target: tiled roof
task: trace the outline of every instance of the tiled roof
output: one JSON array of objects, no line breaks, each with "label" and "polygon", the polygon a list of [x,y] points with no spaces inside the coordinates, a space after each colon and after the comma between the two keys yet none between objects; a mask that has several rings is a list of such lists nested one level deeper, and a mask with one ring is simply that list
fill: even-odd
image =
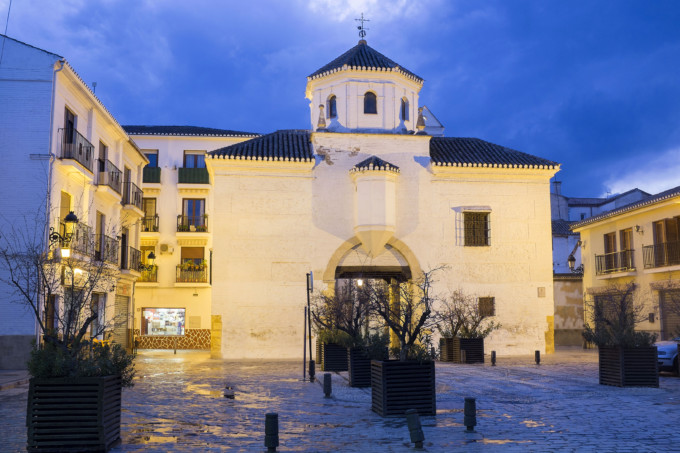
[{"label": "tiled roof", "polygon": [[602,220],[629,212],[642,207],[662,202],[668,199],[680,196],[680,185],[671,189],[659,193],[643,200],[631,203],[616,209],[589,218],[572,224],[571,229],[579,228],[589,224],[598,222]]},{"label": "tiled roof", "polygon": [[214,158],[245,160],[286,161],[301,161],[308,162],[314,159],[312,146],[310,136],[310,132],[305,130],[280,130],[273,133],[257,137],[246,141],[209,152],[208,154]]},{"label": "tiled roof", "polygon": [[423,79],[399,65],[379,52],[367,45],[366,41],[361,40],[357,45],[346,52],[310,75],[307,79],[312,79],[323,76],[327,74],[343,70],[360,70],[395,71],[401,73],[407,77],[422,83]]},{"label": "tiled roof", "polygon": [[628,195],[636,191],[641,193],[645,197],[651,197],[651,194],[648,193],[636,188],[635,188],[622,193],[618,194],[608,197],[592,198],[588,198],[568,197],[569,206],[598,206],[606,204]]},{"label": "tiled roof", "polygon": [[558,163],[475,138],[439,137],[433,137],[430,141],[430,154],[433,165],[439,166],[472,167],[517,168],[543,168],[554,169],[558,167]]},{"label": "tiled roof", "polygon": [[565,236],[573,235],[577,233],[571,232],[570,226],[572,222],[567,221],[565,220],[560,219],[556,220],[552,220],[552,235]]},{"label": "tiled roof", "polygon": [[226,137],[255,137],[261,135],[256,133],[236,131],[212,128],[192,126],[153,126],[131,125],[122,126],[129,135],[148,135],[171,136],[203,136]]},{"label": "tiled roof", "polygon": [[370,170],[379,171],[390,171],[395,173],[399,173],[399,167],[381,159],[375,156],[371,156],[355,165],[350,171],[351,172],[372,171]]}]

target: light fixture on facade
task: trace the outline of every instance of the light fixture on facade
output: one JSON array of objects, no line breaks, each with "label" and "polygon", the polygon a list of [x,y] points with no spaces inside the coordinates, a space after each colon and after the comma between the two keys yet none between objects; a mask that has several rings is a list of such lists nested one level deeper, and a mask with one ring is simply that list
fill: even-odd
[{"label": "light fixture on facade", "polygon": [[154,252],[152,251],[151,250],[147,256],[147,259],[150,265],[153,265],[156,258],[156,256]]},{"label": "light fixture on facade", "polygon": [[567,261],[568,261],[568,264],[570,271],[574,272],[574,271],[576,260],[573,254],[570,254]]},{"label": "light fixture on facade", "polygon": [[357,280],[357,286],[362,287],[363,285],[363,280],[364,279],[360,278],[358,279]]},{"label": "light fixture on facade", "polygon": [[74,212],[70,211],[63,220],[64,226],[64,231],[61,233],[53,227],[51,227],[48,235],[50,247],[56,244],[59,244],[61,248],[61,255],[64,259],[70,257],[70,251],[69,247],[73,234],[74,226],[78,223],[78,219]]}]

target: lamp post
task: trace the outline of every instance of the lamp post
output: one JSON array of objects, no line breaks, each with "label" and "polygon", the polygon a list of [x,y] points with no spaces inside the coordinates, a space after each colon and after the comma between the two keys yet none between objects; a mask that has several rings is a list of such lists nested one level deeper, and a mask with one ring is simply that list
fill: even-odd
[{"label": "lamp post", "polygon": [[576,261],[575,256],[572,254],[570,254],[567,261],[568,261],[568,265],[571,272],[574,272],[575,265]]},{"label": "lamp post", "polygon": [[315,368],[315,362],[312,355],[312,346],[311,323],[311,305],[310,303],[311,293],[313,290],[313,272],[311,271],[306,274],[307,280],[307,319],[309,350],[309,376],[310,382],[314,382]]},{"label": "lamp post", "polygon": [[64,230],[62,234],[53,227],[50,227],[49,233],[48,235],[50,247],[57,243],[60,245],[62,257],[67,258],[70,256],[70,251],[69,247],[73,234],[74,226],[79,222],[78,218],[72,210],[63,218],[64,224]]}]

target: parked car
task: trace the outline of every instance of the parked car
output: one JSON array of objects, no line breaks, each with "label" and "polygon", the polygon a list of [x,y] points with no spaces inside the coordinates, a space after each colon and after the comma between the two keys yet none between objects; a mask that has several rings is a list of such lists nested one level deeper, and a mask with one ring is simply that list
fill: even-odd
[{"label": "parked car", "polygon": [[670,340],[662,341],[655,343],[658,353],[658,360],[659,370],[666,371],[671,371],[679,374],[678,361],[678,345],[680,342],[680,335]]}]

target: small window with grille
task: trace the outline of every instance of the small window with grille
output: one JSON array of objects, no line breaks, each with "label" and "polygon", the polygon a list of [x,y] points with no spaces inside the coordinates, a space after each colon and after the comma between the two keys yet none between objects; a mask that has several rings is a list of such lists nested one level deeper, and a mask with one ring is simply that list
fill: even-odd
[{"label": "small window with grille", "polygon": [[489,212],[464,212],[464,246],[489,246],[490,244]]},{"label": "small window with grille", "polygon": [[478,305],[479,313],[481,317],[495,316],[495,297],[479,297],[478,301]]}]

